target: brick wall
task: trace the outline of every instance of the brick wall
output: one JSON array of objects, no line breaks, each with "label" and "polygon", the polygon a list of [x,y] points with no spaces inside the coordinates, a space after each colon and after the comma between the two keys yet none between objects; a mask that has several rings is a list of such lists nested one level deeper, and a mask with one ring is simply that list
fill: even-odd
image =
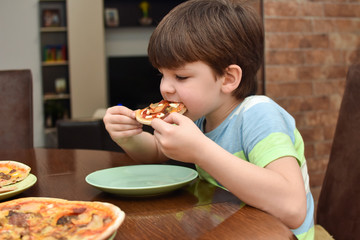
[{"label": "brick wall", "polygon": [[298,128],[304,138],[311,185],[315,200],[317,201],[326,169],[345,83],[347,69],[352,63],[359,62],[360,58],[360,0],[263,0],[265,32],[265,92],[293,115],[296,119]]}]

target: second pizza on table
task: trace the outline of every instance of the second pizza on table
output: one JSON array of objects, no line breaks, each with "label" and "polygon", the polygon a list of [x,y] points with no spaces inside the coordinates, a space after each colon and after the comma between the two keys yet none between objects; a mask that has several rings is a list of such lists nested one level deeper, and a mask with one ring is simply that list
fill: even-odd
[{"label": "second pizza on table", "polygon": [[28,166],[22,163],[14,161],[6,160],[2,160],[4,161],[0,161],[0,193],[13,190],[13,189],[10,185],[19,182],[23,180],[30,174],[31,168]]}]

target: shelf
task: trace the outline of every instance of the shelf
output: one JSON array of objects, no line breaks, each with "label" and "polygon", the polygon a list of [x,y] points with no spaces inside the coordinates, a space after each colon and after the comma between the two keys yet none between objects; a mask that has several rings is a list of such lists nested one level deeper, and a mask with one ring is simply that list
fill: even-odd
[{"label": "shelf", "polygon": [[53,130],[56,129],[56,121],[60,119],[69,118],[71,111],[71,99],[69,89],[69,65],[67,48],[68,42],[67,11],[67,0],[39,0],[39,21],[40,27],[39,31],[41,51],[40,50],[41,57],[42,87],[42,100],[44,108],[44,126],[46,130],[46,135],[51,135]]},{"label": "shelf", "polygon": [[67,31],[67,27],[63,26],[65,27],[41,27],[40,31],[43,33],[58,32],[65,32]]},{"label": "shelf", "polygon": [[141,1],[125,0],[104,0],[104,10],[108,9],[112,9],[116,11],[119,19],[119,23],[111,26],[106,25],[106,15],[105,18],[105,28],[110,29],[128,27],[135,27],[156,26],[167,13],[177,5],[185,1],[186,0],[148,0],[149,4],[148,12],[148,16],[152,19],[151,23],[145,26],[140,23],[140,20],[143,16],[142,9],[138,6]]},{"label": "shelf", "polygon": [[40,0],[40,2],[46,2],[44,3],[49,2],[64,2],[67,0]]},{"label": "shelf", "polygon": [[57,94],[53,93],[55,94],[45,94],[44,97],[44,101],[55,100],[66,100],[70,99],[70,94]]},{"label": "shelf", "polygon": [[45,61],[47,62],[42,62],[42,66],[46,67],[47,66],[64,66],[68,65],[68,61]]},{"label": "shelf", "polygon": [[45,134],[53,134],[57,132],[57,128],[55,127],[48,127],[46,128],[45,129]]}]

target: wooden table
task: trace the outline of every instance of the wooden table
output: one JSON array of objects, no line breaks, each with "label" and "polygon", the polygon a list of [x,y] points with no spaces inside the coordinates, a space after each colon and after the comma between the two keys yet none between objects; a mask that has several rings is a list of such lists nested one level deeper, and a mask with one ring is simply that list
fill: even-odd
[{"label": "wooden table", "polygon": [[110,202],[120,207],[127,214],[124,223],[120,226],[115,239],[255,239],[296,239],[290,230],[276,218],[259,210],[245,205],[237,198],[229,192],[197,179],[187,186],[171,193],[156,197],[138,198],[122,197],[99,191],[85,182],[85,178],[88,174],[101,169],[134,164],[135,163],[124,154],[116,152],[91,150],[69,150],[36,148],[25,150],[0,150],[0,160],[13,160],[25,163],[32,168],[31,172],[39,179],[33,187],[13,198],[28,197],[53,197],[71,200],[99,201]]}]

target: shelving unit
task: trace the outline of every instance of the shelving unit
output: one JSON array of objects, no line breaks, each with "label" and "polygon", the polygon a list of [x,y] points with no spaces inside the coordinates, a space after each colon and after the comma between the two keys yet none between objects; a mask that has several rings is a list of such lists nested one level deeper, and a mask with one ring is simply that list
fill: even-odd
[{"label": "shelving unit", "polygon": [[[107,64],[108,102],[111,107],[120,103],[132,109],[142,108],[147,103],[154,102],[162,98],[159,89],[160,79],[158,76],[158,71],[152,67],[148,60],[146,51],[149,39],[154,29],[167,13],[176,6],[186,0],[120,0],[104,0],[104,25],[108,46]],[[152,23],[145,24],[141,21],[145,17],[150,18]],[[134,88],[136,88],[140,97],[134,97]]]},{"label": "shelving unit", "polygon": [[58,26],[60,27],[41,27],[40,31],[43,32],[66,32],[67,30],[67,28],[65,27]]},{"label": "shelving unit", "polygon": [[[56,127],[56,121],[60,119],[89,117],[97,109],[107,107],[107,94],[106,60],[104,40],[106,28],[111,28],[106,25],[106,15],[104,10],[111,8],[118,12],[119,24],[116,28],[156,26],[166,13],[175,6],[185,0],[148,0],[148,16],[153,19],[151,24],[144,26],[139,21],[144,15],[140,5],[143,0],[96,0],[89,6],[87,0],[70,1],[66,0],[39,0],[39,16],[41,51],[42,64],[41,64],[45,127],[47,131]],[[85,92],[83,86],[88,86]]]},{"label": "shelving unit", "polygon": [[[136,27],[156,26],[161,20],[172,8],[186,0],[149,0],[145,1],[141,0],[124,0],[120,1],[116,0],[104,0],[105,16],[105,28]],[[106,10],[109,9],[115,10],[118,20],[118,24],[107,24],[107,19]],[[151,22],[143,23],[141,19],[145,17],[151,18]],[[146,9],[146,13],[144,13],[144,6]],[[141,5],[145,2],[145,6]]]},{"label": "shelving unit", "polygon": [[39,19],[40,29],[41,51],[41,59],[43,95],[45,128],[48,130],[56,126],[56,121],[60,119],[70,118],[71,111],[70,110],[70,93],[69,84],[70,86],[69,76],[68,51],[67,53],[68,44],[67,27],[66,0],[39,0]]}]

